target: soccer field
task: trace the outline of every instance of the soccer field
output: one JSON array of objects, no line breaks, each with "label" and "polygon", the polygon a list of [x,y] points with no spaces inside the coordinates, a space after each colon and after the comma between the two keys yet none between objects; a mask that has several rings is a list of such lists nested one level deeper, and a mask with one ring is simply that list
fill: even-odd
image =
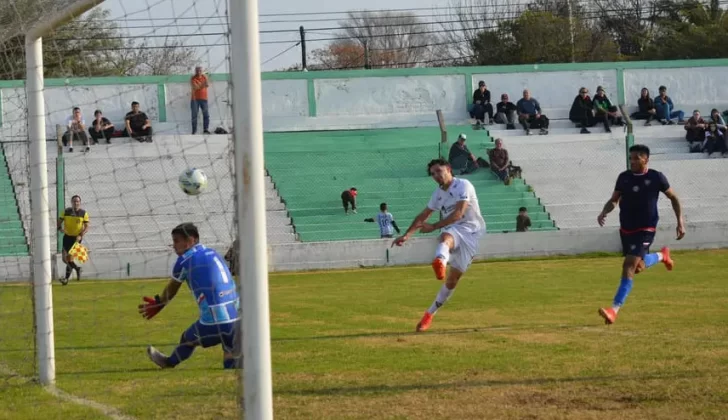
[{"label": "soccer field", "polygon": [[[616,324],[607,328],[597,313],[597,307],[610,304],[620,278],[621,259],[616,257],[492,262],[473,265],[450,300],[438,313],[430,331],[415,335],[414,329],[423,312],[431,303],[440,286],[429,266],[296,274],[272,274],[270,278],[275,417],[281,419],[597,419],[645,419],[726,418],[728,411],[728,301],[727,250],[674,253],[675,270],[668,273],[661,264],[636,277],[635,286]],[[212,419],[237,417],[238,373],[223,370],[221,349],[198,349],[191,359],[174,369],[161,371],[146,358],[145,347],[150,343],[169,353],[185,328],[196,319],[196,308],[188,293],[182,293],[152,321],[144,321],[135,310],[142,296],[158,293],[165,280],[153,281],[73,281],[66,287],[54,286],[57,371],[57,386],[64,392],[109,406],[138,419]],[[98,411],[59,400],[21,376],[32,373],[32,306],[29,286],[0,285],[0,419],[73,419],[104,418]]]}]

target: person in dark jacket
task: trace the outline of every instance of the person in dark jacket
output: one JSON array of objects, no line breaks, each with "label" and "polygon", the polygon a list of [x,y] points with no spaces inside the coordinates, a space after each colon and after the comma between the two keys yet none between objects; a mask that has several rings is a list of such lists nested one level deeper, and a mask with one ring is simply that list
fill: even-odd
[{"label": "person in dark jacket", "polygon": [[613,105],[609,99],[608,99],[602,86],[598,86],[596,95],[592,100],[595,112],[595,117],[597,121],[601,121],[604,125],[606,132],[611,132],[610,123],[614,125],[624,125],[622,118],[617,107]]},{"label": "person in dark jacket", "polygon": [[355,215],[357,213],[356,208],[356,197],[358,193],[356,188],[354,187],[349,189],[342,192],[341,195],[342,204],[347,215],[349,214],[349,203],[352,207],[352,211]]},{"label": "person in dark jacket", "polygon": [[516,115],[517,108],[515,104],[509,101],[509,97],[505,92],[501,96],[501,102],[496,104],[496,114],[494,118],[496,123],[501,124],[507,124],[507,129],[511,130],[515,129],[515,125],[517,120],[517,113]]},{"label": "person in dark jacket", "polygon": [[478,158],[470,151],[466,145],[467,136],[463,133],[461,133],[451,147],[449,152],[448,161],[450,163],[453,173],[462,174],[467,174],[473,172],[479,168]]},{"label": "person in dark jacket", "polygon": [[579,89],[579,93],[574,100],[569,113],[569,120],[581,126],[580,134],[588,134],[590,133],[587,127],[591,127],[595,125],[596,121],[594,114],[592,99],[589,97],[587,88],[583,87]]},{"label": "person in dark jacket", "polygon": [[693,113],[692,117],[688,119],[684,127],[686,133],[685,137],[688,143],[698,142],[702,143],[706,138],[705,134],[708,128],[708,124],[702,117],[699,110],[695,109]]},{"label": "person in dark jacket", "polygon": [[656,115],[656,110],[654,100],[650,96],[649,90],[644,86],[641,91],[640,97],[638,100],[638,111],[630,115],[633,120],[648,120],[645,122],[645,126],[650,126],[652,121]]},{"label": "person in dark jacket", "polygon": [[473,94],[473,108],[470,114],[471,118],[475,118],[478,124],[485,124],[485,114],[488,113],[488,120],[489,124],[493,124],[493,107],[491,103],[491,94],[484,81],[479,81],[478,88]]}]

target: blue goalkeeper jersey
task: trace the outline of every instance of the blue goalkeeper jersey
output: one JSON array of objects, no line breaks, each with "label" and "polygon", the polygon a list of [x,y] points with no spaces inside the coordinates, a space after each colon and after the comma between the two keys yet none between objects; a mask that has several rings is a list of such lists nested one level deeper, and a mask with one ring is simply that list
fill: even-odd
[{"label": "blue goalkeeper jersey", "polygon": [[214,249],[208,248],[198,243],[178,258],[173,268],[172,278],[177,281],[187,283],[198,305],[200,314],[199,323],[207,325],[212,325],[230,323],[239,319],[239,301],[235,281],[223,259]]}]

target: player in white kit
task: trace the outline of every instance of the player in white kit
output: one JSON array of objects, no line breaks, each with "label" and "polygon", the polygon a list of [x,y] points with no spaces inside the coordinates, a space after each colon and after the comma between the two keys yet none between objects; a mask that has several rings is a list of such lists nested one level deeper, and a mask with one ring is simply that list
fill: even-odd
[{"label": "player in white kit", "polygon": [[[417,216],[404,234],[393,241],[392,245],[402,246],[418,229],[421,233],[428,233],[441,228],[441,233],[432,266],[438,281],[446,278],[448,261],[450,265],[450,270],[445,283],[441,288],[435,300],[417,325],[416,331],[420,332],[429,329],[435,312],[449,299],[462,275],[466,272],[478,251],[479,241],[486,231],[486,224],[481,214],[477,197],[474,187],[468,180],[454,177],[449,163],[443,159],[434,159],[428,165],[428,172],[439,186],[434,192],[426,208]],[[433,224],[425,223],[433,211],[441,211],[441,220]]]}]

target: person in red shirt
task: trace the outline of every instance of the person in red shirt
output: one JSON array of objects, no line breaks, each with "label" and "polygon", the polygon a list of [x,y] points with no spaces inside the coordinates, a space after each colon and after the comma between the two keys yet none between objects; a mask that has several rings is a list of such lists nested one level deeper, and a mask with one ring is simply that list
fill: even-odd
[{"label": "person in red shirt", "polygon": [[208,88],[209,86],[207,76],[205,75],[201,66],[197,66],[195,69],[195,75],[190,79],[191,91],[191,110],[192,134],[196,134],[197,131],[199,110],[201,110],[203,115],[203,130],[204,134],[210,134],[209,129],[209,121],[210,123],[208,104]]},{"label": "person in red shirt", "polygon": [[348,214],[349,210],[348,208],[351,203],[352,211],[355,215],[357,213],[356,208],[356,203],[357,189],[353,187],[348,190],[343,191],[341,195],[342,203],[346,214]]}]

